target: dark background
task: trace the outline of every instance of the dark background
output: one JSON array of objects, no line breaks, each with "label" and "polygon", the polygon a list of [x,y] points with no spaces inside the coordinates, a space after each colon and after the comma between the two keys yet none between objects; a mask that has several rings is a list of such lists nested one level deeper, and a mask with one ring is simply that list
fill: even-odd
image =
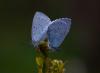
[{"label": "dark background", "polygon": [[43,12],[49,16],[52,20],[57,18],[66,17],[72,18],[72,24],[70,32],[68,36],[65,40],[63,44],[60,46],[63,48],[60,53],[57,54],[59,58],[60,57],[68,60],[70,59],[77,58],[82,60],[86,66],[87,72],[90,73],[100,73],[100,57],[99,42],[100,44],[99,37],[100,28],[99,21],[99,1],[95,0],[0,0],[0,73],[34,73],[32,72],[36,69],[34,67],[36,66],[34,61],[35,55],[36,54],[33,46],[31,42],[31,33],[32,19],[36,11],[40,11]]}]

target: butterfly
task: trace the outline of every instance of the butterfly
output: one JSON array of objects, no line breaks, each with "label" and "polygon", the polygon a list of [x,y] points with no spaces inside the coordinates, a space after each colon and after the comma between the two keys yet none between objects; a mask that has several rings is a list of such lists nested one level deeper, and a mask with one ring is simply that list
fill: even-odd
[{"label": "butterfly", "polygon": [[32,27],[32,42],[35,47],[38,47],[40,43],[44,41],[46,38],[48,42],[47,46],[48,44],[49,49],[55,49],[59,48],[59,47],[62,43],[67,35],[68,35],[71,25],[71,19],[69,18],[61,18],[51,21],[49,17],[43,13],[41,12],[36,12],[33,18]]}]

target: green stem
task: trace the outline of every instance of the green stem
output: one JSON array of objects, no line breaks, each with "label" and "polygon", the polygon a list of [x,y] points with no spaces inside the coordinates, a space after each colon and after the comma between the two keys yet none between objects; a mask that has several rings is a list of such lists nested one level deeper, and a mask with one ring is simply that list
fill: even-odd
[{"label": "green stem", "polygon": [[43,73],[46,73],[46,59],[44,57],[43,69]]},{"label": "green stem", "polygon": [[47,69],[47,63],[48,51],[46,50],[44,50],[44,54],[45,52],[44,57],[43,69],[43,73],[46,73]]}]

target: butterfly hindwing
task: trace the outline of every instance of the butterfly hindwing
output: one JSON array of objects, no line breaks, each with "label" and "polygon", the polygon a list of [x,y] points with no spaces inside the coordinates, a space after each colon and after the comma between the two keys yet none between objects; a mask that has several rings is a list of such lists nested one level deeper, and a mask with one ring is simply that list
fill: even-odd
[{"label": "butterfly hindwing", "polygon": [[62,19],[57,19],[51,23],[51,24],[48,28],[47,35],[48,33],[49,45],[51,47],[58,48],[60,46],[64,39],[67,35],[69,31],[71,24],[71,19],[67,18],[60,18]]}]

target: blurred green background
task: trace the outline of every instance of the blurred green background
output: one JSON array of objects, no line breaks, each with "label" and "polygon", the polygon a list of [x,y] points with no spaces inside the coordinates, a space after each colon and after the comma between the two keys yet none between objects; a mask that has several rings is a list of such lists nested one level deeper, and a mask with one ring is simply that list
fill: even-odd
[{"label": "blurred green background", "polygon": [[[86,71],[87,73],[99,73],[100,71],[100,61],[99,38],[99,30],[100,32],[99,25],[99,1],[95,0],[0,0],[0,73],[36,73],[35,71],[36,69],[34,68],[36,65],[34,60],[36,53],[32,44],[31,37],[31,32],[32,20],[35,12],[38,11],[44,12],[46,14],[53,20],[57,18],[66,17],[72,18],[72,24],[71,29],[69,34],[62,45],[61,44],[61,48],[64,48],[61,51],[54,54],[53,53],[54,57],[60,58],[66,60],[68,60],[74,62],[71,60],[77,59],[81,60],[84,63]],[[74,72],[69,72],[72,73],[76,73]],[[78,64],[74,65],[77,66],[77,65]]]}]

